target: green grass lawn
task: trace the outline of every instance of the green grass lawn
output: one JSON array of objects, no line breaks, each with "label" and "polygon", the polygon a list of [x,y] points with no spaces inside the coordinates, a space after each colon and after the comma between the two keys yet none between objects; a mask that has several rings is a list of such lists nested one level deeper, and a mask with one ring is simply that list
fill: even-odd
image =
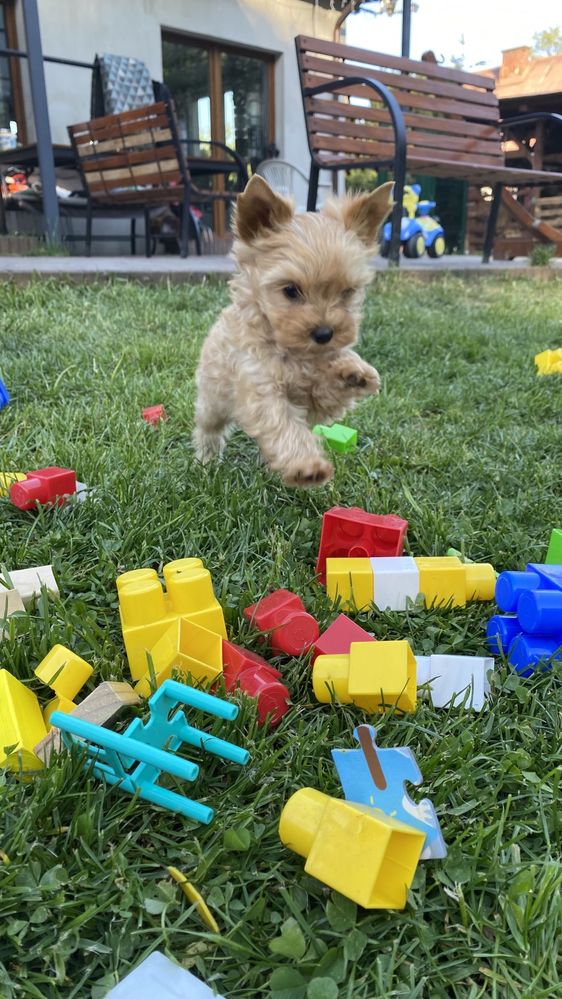
[{"label": "green grass lawn", "polygon": [[[223,285],[145,287],[120,281],[86,287],[46,282],[0,288],[0,360],[14,402],[0,414],[0,469],[28,469],[53,464],[69,466],[97,492],[88,502],[23,514],[0,499],[1,560],[9,569],[53,562],[61,593],[12,623],[12,635],[0,645],[0,664],[37,689],[33,668],[56,641],[68,645],[95,666],[95,679],[129,678],[119,627],[115,586],[116,573],[189,555],[201,556],[211,571],[233,640],[258,650],[257,637],[242,620],[242,609],[272,588],[292,588],[324,627],[332,619],[329,605],[313,577],[322,511],[337,503],[409,519],[408,552],[441,555],[450,544],[501,570],[543,560],[551,526],[561,526],[562,379],[535,376],[533,354],[562,344],[562,283],[501,279],[416,281],[404,274],[377,278],[366,308],[362,354],[382,372],[383,394],[355,411],[349,422],[360,430],[357,453],[336,458],[336,478],[326,489],[290,492],[257,463],[257,448],[240,434],[231,437],[223,463],[204,470],[195,463],[190,443],[194,370],[201,339],[228,298]],[[252,702],[220,733],[251,750],[251,762],[244,770],[205,758],[194,796],[218,809],[212,825],[200,827],[83,776],[79,758],[67,758],[26,784],[0,772],[2,856],[0,863],[0,997],[101,997],[152,950],[161,949],[231,999],[272,996],[276,999],[449,999],[562,997],[560,974],[562,823],[558,815],[562,713],[561,669],[521,681],[498,659],[489,710],[480,714],[420,706],[413,715],[376,717],[380,746],[411,745],[424,776],[422,791],[437,807],[449,852],[444,862],[421,862],[404,912],[366,912],[305,875],[301,858],[282,847],[276,831],[282,803],[302,785],[341,795],[329,750],[353,746],[352,728],[365,717],[360,710],[315,704],[307,659],[281,661],[294,706],[273,734],[257,729]],[[381,638],[408,638],[415,652],[485,653],[484,631],[492,607],[480,603],[464,609],[363,614],[357,620]],[[166,865],[178,866],[201,892],[220,925],[220,936],[210,933],[167,873]],[[156,429],[142,424],[140,409],[163,401],[171,419]]]}]

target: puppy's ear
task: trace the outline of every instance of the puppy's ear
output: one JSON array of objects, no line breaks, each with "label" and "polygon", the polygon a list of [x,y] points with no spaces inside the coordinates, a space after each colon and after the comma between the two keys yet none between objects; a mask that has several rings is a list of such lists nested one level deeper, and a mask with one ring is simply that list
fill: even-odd
[{"label": "puppy's ear", "polygon": [[371,246],[375,243],[378,231],[382,223],[393,207],[391,194],[394,183],[389,181],[372,192],[335,200],[326,204],[324,211],[332,217],[337,217],[343,224],[345,228],[353,231],[365,245]]},{"label": "puppy's ear", "polygon": [[238,196],[233,226],[235,234],[244,242],[250,243],[259,235],[272,230],[277,230],[290,221],[294,214],[294,208],[291,201],[275,193],[261,176],[253,175],[243,193]]}]

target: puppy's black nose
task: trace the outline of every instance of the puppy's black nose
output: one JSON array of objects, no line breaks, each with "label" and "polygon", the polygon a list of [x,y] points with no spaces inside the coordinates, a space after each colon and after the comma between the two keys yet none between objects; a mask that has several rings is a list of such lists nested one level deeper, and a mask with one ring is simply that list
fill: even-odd
[{"label": "puppy's black nose", "polygon": [[334,329],[326,326],[320,326],[313,329],[311,335],[314,341],[320,344],[326,344],[333,338]]}]

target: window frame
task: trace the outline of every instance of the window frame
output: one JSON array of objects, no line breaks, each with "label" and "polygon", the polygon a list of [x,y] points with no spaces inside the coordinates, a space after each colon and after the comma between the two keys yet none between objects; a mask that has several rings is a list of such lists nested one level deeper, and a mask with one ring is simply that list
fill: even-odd
[{"label": "window frame", "polygon": [[[27,132],[24,100],[21,76],[20,59],[16,57],[7,57],[10,76],[15,115],[18,126],[18,144],[24,146],[27,142]],[[0,3],[4,9],[7,47],[13,49],[18,49],[17,29],[15,11],[15,0],[0,0]]]}]

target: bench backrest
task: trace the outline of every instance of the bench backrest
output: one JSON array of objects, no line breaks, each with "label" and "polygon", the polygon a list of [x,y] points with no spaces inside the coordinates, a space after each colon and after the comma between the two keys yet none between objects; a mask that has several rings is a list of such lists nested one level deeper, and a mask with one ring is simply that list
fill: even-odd
[{"label": "bench backrest", "polygon": [[[346,79],[355,76],[370,77],[385,85],[394,95],[403,111],[407,134],[408,155],[431,163],[443,161],[482,166],[504,166],[505,160],[501,145],[498,102],[494,92],[495,82],[492,78],[434,64],[374,52],[305,36],[297,36],[296,43],[309,145],[312,157],[317,164],[331,165],[364,161],[393,162],[394,144],[389,112],[371,89],[362,84],[345,85]],[[306,89],[318,86],[328,80],[342,80],[342,86],[335,92],[306,97]],[[349,98],[362,100],[363,107],[350,102]]]},{"label": "bench backrest", "polygon": [[123,201],[134,195],[137,199],[141,194],[146,202],[161,200],[162,192],[185,184],[187,177],[186,168],[181,152],[172,110],[166,102],[159,102],[133,110],[98,118],[67,127],[88,192],[93,199],[106,202]]}]

